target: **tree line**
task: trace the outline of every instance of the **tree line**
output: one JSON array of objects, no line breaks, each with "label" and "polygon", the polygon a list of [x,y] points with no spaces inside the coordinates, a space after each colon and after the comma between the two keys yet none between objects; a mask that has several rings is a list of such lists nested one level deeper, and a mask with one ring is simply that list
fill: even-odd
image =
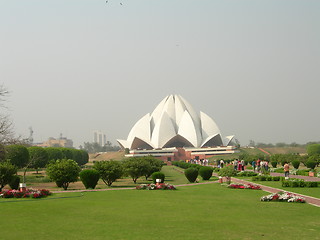
[{"label": "tree line", "polygon": [[147,181],[153,173],[160,172],[163,165],[162,161],[151,156],[144,157],[134,157],[126,159],[122,161],[116,161],[112,160],[108,161],[95,161],[93,167],[89,169],[85,169],[81,170],[77,164],[72,160],[58,160],[55,162],[50,163],[47,167],[47,175],[55,182],[58,187],[62,187],[66,190],[71,182],[76,182],[80,176],[81,181],[83,182],[86,188],[95,188],[96,184],[100,178],[107,186],[111,186],[117,179],[124,177],[131,177],[134,183],[136,183],[137,179],[141,177],[145,177]]},{"label": "tree line", "polygon": [[84,142],[83,147],[81,144],[80,148],[88,152],[89,153],[108,152],[112,152],[121,150],[119,146],[114,146],[110,141],[106,141],[108,142],[103,146],[97,143]]},{"label": "tree line", "polygon": [[256,142],[252,140],[250,140],[248,146],[250,147],[265,148],[282,147],[307,147],[309,145],[316,144],[320,144],[320,142],[315,141],[311,141],[304,144],[299,144],[295,142],[289,143],[290,144],[282,142],[281,142],[273,144],[274,143],[268,143]]},{"label": "tree line", "polygon": [[79,166],[85,165],[89,161],[89,156],[87,152],[83,150],[64,148],[60,147],[60,148],[51,147],[45,148],[35,146],[27,147],[23,145],[19,145],[15,144],[5,146],[0,144],[0,191],[7,183],[8,185],[17,173],[18,169],[23,169],[23,182],[25,182],[25,177],[27,169],[32,168],[37,171],[41,168],[47,167],[50,163],[54,163],[59,160],[64,159],[68,159],[72,161]]}]

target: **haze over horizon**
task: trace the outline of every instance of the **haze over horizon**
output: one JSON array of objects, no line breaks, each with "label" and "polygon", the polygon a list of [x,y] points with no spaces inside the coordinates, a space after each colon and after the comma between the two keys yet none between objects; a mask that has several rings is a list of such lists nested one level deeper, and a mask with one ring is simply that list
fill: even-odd
[{"label": "haze over horizon", "polygon": [[41,1],[37,0],[21,1],[0,1],[0,83],[10,91],[5,110],[14,122],[16,134],[28,138],[30,125],[34,129],[34,142],[46,141],[50,137],[58,138],[60,134],[73,140],[75,148],[86,142],[93,142],[93,131],[100,130],[106,134],[108,140],[117,146],[116,139],[126,139],[131,128],[145,114],[153,111],[162,99],[171,94],[179,94],[191,104],[197,112],[203,111],[217,123],[223,136],[234,135],[243,146],[251,141],[267,143],[306,143],[312,141],[320,141],[319,132],[320,112],[317,107],[320,84],[320,1],[277,1],[273,0],[253,1],[178,0],[173,1],[123,0],[95,1],[73,0]]}]

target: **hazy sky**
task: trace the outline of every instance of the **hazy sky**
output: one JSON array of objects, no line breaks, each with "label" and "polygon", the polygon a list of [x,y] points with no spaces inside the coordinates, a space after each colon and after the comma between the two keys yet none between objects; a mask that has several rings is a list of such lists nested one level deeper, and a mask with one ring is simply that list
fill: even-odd
[{"label": "hazy sky", "polygon": [[45,141],[49,137],[59,137],[60,133],[74,141],[75,148],[87,141],[93,142],[93,130],[101,130],[107,135],[107,139],[116,145],[116,139],[126,139],[130,130],[137,120],[155,108],[162,99],[171,94],[180,94],[198,111],[203,111],[215,120],[223,136],[234,134],[243,146],[251,141],[268,143],[320,141],[319,127],[320,119],[319,103],[320,75],[320,1],[238,0],[108,0],[76,0],[32,1],[0,0],[0,81],[11,93],[6,104],[17,134],[28,137],[28,127],[33,126],[35,142]]}]

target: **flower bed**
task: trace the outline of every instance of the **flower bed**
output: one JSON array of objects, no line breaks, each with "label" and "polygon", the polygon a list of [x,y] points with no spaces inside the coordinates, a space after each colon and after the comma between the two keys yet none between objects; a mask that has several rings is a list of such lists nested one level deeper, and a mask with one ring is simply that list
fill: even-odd
[{"label": "flower bed", "polygon": [[249,184],[231,184],[227,186],[229,187],[227,188],[240,189],[248,189],[261,190],[261,187],[257,185]]},{"label": "flower bed", "polygon": [[49,190],[43,189],[27,189],[26,191],[12,190],[5,190],[1,192],[0,193],[0,197],[5,198],[40,198],[45,197],[51,195],[51,193]]},{"label": "flower bed", "polygon": [[306,202],[304,198],[299,196],[292,193],[286,192],[277,192],[279,193],[272,194],[265,196],[261,197],[260,201],[273,201],[290,202],[304,203]]},{"label": "flower bed", "polygon": [[153,184],[154,183],[150,184],[142,184],[136,187],[137,190],[176,190],[175,186],[170,184],[163,183],[157,184]]}]

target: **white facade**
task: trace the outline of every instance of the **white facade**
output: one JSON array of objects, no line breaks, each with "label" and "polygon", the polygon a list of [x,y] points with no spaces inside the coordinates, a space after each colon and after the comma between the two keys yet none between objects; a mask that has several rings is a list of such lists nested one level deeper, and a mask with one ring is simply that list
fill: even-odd
[{"label": "white facade", "polygon": [[152,149],[178,147],[191,147],[196,148],[218,146],[228,146],[234,136],[229,136],[223,139],[216,123],[209,116],[202,112],[199,115],[186,100],[179,95],[169,95],[161,101],[151,114],[149,113],[144,116],[134,125],[129,134],[127,140],[117,140],[121,147],[131,149]]}]

